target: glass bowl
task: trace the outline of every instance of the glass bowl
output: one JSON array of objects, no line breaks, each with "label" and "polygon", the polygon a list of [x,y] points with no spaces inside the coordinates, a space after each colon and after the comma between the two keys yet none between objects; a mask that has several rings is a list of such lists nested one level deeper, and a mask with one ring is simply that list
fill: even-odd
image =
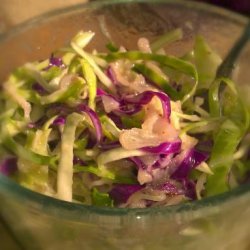
[{"label": "glass bowl", "polygon": [[[143,250],[188,249],[226,249],[250,249],[249,235],[250,223],[250,186],[245,185],[227,193],[198,201],[175,206],[145,209],[133,209],[103,208],[69,203],[35,193],[20,186],[0,174],[0,209],[1,215],[19,244],[25,249],[58,249],[62,250],[75,249],[96,249],[100,250],[125,249]],[[182,40],[167,48],[169,54],[182,55],[192,47],[195,34],[202,34],[211,46],[223,57],[239,36],[247,22],[247,18],[225,10],[207,5],[185,1],[167,1],[157,0],[129,1],[110,1],[92,2],[52,12],[25,23],[0,36],[0,79],[3,81],[10,71],[17,66],[29,61],[45,58],[54,50],[67,44],[75,33],[80,30],[93,30],[96,34],[96,39],[89,49],[95,48],[100,51],[104,50],[109,34],[116,43],[129,48],[135,47],[137,39],[142,36],[151,39],[177,27],[183,28],[184,36]],[[246,87],[250,78],[249,65],[250,47],[246,46],[238,62],[238,72],[235,76],[235,80]]]}]

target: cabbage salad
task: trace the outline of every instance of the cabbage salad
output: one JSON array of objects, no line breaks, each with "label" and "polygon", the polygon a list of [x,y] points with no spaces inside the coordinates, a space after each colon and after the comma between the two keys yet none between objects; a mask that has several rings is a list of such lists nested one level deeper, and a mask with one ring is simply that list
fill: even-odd
[{"label": "cabbage salad", "polygon": [[200,36],[196,37],[193,49],[180,58],[166,54],[163,47],[182,39],[182,29],[176,29],[151,42],[145,38],[139,38],[136,50],[129,51],[125,48],[111,43],[107,45],[107,52],[101,53],[95,50],[89,54],[85,48],[94,37],[94,33],[81,31],[72,39],[69,47],[58,50],[48,59],[25,64],[15,70],[1,86],[0,141],[1,173],[11,178],[22,186],[45,195],[66,201],[98,206],[140,208],[172,205],[199,199],[225,192],[247,181],[249,174],[249,164],[248,152],[250,139],[248,135],[249,121],[248,111],[237,93],[237,89],[232,80],[221,77],[216,79],[216,71],[222,60]]}]

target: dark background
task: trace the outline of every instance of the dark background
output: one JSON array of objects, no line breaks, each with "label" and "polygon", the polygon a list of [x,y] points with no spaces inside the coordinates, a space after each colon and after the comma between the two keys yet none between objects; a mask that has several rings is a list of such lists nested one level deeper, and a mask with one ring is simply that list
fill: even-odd
[{"label": "dark background", "polygon": [[250,15],[250,0],[195,0],[201,2],[206,2],[227,8],[241,13],[243,14]]}]

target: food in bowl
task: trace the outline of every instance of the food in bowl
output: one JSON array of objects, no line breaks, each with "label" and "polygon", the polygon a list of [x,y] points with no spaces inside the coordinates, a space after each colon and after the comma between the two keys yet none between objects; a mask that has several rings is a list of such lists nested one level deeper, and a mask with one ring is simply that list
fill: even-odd
[{"label": "food in bowl", "polygon": [[216,78],[216,71],[222,59],[213,51],[201,36],[196,37],[193,49],[182,57],[175,57],[166,54],[164,47],[182,38],[182,30],[176,29],[151,42],[145,38],[138,39],[138,50],[130,51],[123,47],[111,43],[107,45],[108,52],[93,51],[89,53],[85,48],[94,37],[94,33],[80,31],[72,40],[69,47],[60,49],[51,55],[49,59],[28,63],[16,69],[2,85],[1,98],[1,172],[25,187],[37,192],[70,202],[99,206],[139,208],[173,205],[222,193],[246,181],[248,176],[249,112],[237,92],[237,88],[232,80],[225,78]]}]

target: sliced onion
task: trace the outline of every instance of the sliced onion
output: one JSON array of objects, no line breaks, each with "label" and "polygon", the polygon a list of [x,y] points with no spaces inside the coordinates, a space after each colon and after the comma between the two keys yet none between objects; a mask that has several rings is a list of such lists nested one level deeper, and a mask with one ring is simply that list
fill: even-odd
[{"label": "sliced onion", "polygon": [[77,79],[77,75],[75,74],[65,74],[65,76],[64,74],[60,80],[59,85],[60,90],[61,89],[65,89],[68,88],[68,87],[73,81]]},{"label": "sliced onion", "polygon": [[130,150],[144,148],[142,147],[149,146],[153,147],[159,145],[159,143],[163,142],[161,138],[157,135],[152,133],[152,132],[137,128],[131,128],[133,129],[125,130],[124,130],[120,133],[119,140],[122,146],[126,149]]},{"label": "sliced onion", "polygon": [[116,110],[119,110],[120,105],[120,101],[115,97],[113,95],[109,94],[102,89],[98,88],[97,91],[96,95],[102,98],[103,106],[104,106],[105,112],[109,113]]},{"label": "sliced onion", "polygon": [[109,113],[113,111],[119,110],[120,106],[120,103],[114,98],[110,95],[103,95],[102,98],[102,100],[105,112]]},{"label": "sliced onion", "polygon": [[150,171],[142,169],[141,167],[138,171],[138,175],[137,176],[138,182],[142,185],[146,183],[151,183],[153,179],[153,177],[151,173],[150,172]]},{"label": "sliced onion", "polygon": [[152,165],[153,167],[159,159],[159,155],[157,154],[149,154],[141,156],[140,157],[140,158],[144,164],[149,168],[147,169],[151,169]]},{"label": "sliced onion", "polygon": [[[159,133],[154,133],[151,131],[146,130],[138,128],[134,128],[126,130],[124,130],[120,133],[119,140],[121,144],[124,148],[132,150],[133,149],[138,149],[145,148],[150,151],[150,149],[153,150],[152,146],[153,147],[156,147],[166,142],[171,143],[178,141],[178,134],[173,134],[168,132],[168,128],[167,125],[164,129],[166,130],[164,134],[163,133],[157,134]],[[164,147],[167,147],[166,143]],[[162,147],[164,146],[163,144]]]},{"label": "sliced onion", "polygon": [[122,92],[137,93],[141,93],[145,91],[153,89],[152,88],[152,87],[146,83],[145,78],[140,74],[138,74],[132,71],[133,64],[130,61],[126,60],[117,60],[117,61],[110,64],[113,73],[118,85],[126,89]]}]

